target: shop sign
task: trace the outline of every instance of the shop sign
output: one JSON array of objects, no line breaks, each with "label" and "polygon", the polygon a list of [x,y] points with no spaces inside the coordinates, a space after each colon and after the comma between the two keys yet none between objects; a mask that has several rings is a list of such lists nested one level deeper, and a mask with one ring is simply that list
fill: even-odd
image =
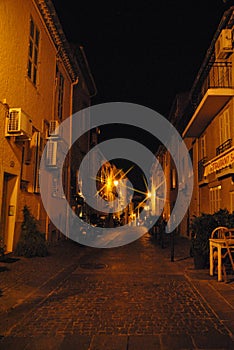
[{"label": "shop sign", "polygon": [[234,150],[226,154],[221,157],[215,159],[205,166],[204,176],[206,177],[206,176],[229,166],[233,163],[234,163]]}]

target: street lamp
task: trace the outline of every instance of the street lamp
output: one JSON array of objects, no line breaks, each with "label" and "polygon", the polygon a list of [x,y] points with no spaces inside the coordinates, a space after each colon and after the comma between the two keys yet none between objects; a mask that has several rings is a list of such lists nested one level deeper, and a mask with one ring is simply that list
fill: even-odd
[{"label": "street lamp", "polygon": [[113,184],[114,182],[114,186],[118,186],[118,180],[114,180]]}]

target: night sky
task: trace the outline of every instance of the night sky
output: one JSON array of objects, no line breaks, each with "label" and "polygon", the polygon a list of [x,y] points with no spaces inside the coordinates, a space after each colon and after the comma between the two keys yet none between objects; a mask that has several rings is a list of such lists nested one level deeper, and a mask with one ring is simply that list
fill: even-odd
[{"label": "night sky", "polygon": [[54,0],[54,4],[68,41],[82,45],[85,50],[91,70],[97,86],[98,93],[92,104],[114,101],[120,101],[131,102],[144,105],[151,108],[164,115],[168,113],[176,93],[188,90],[191,86],[224,12],[234,2],[229,0],[225,3],[221,0],[177,1],[173,0],[115,1],[94,1]]},{"label": "night sky", "polygon": [[[234,1],[212,0],[186,1],[165,0],[123,1],[93,1],[53,0],[54,5],[68,41],[83,46],[97,87],[97,95],[92,100],[92,104],[96,104],[108,102],[129,102],[143,105],[151,108],[166,117],[168,114],[176,94],[190,89],[225,10],[234,5]],[[114,128],[110,125],[102,134],[102,139],[106,139],[110,136],[129,137],[141,142],[153,151],[157,149],[157,142],[144,133],[132,132],[126,128]]]}]

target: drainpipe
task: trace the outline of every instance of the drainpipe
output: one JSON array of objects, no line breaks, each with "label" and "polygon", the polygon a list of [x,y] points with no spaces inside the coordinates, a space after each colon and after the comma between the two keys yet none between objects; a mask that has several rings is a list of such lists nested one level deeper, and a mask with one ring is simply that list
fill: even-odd
[{"label": "drainpipe", "polygon": [[[200,187],[197,182],[196,189],[196,196],[197,200],[196,207],[196,215],[199,216],[200,214]],[[195,173],[197,180],[198,178],[198,168],[199,152],[199,139],[196,139],[195,148],[196,146],[196,154]]]},{"label": "drainpipe", "polygon": [[[66,224],[66,237],[69,238],[69,226],[70,226],[68,221],[69,215],[70,201],[71,197],[70,192],[71,171],[71,152],[69,152],[68,157],[69,157],[67,173],[68,190],[67,197],[67,211],[66,215],[67,219]],[[72,124],[73,106],[73,94],[74,86],[78,84],[79,80],[77,76],[76,80],[71,83],[70,92],[70,117],[69,115],[70,121],[70,131],[69,150],[71,149],[72,141]]]}]

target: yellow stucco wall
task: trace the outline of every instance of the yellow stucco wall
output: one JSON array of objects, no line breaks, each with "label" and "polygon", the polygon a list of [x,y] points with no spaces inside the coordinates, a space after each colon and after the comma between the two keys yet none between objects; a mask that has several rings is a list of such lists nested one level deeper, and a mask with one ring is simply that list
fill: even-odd
[{"label": "yellow stucco wall", "polygon": [[[2,211],[3,201],[3,186],[4,174],[9,174],[16,175],[18,180],[13,202],[16,204],[15,219],[15,232],[12,232],[14,242],[12,247],[9,245],[8,250],[12,250],[16,243],[19,235],[20,225],[22,221],[22,210],[25,203],[29,206],[33,215],[41,222],[43,231],[47,231],[46,224],[46,214],[43,209],[39,194],[32,193],[20,190],[20,179],[22,168],[22,154],[23,142],[19,142],[13,137],[5,138],[5,125],[7,108],[18,107],[25,111],[32,121],[33,126],[39,131],[43,133],[43,123],[44,119],[49,121],[54,119],[56,86],[56,62],[64,78],[63,119],[69,116],[71,112],[71,80],[68,74],[61,58],[57,62],[57,50],[51,38],[41,15],[32,0],[0,0],[0,41],[1,45],[0,56],[0,149],[0,211]],[[30,17],[31,15],[40,32],[39,52],[38,61],[38,79],[36,87],[27,76],[27,71],[29,40]],[[6,235],[5,231],[0,234]],[[0,227],[3,227],[3,221]]]}]

